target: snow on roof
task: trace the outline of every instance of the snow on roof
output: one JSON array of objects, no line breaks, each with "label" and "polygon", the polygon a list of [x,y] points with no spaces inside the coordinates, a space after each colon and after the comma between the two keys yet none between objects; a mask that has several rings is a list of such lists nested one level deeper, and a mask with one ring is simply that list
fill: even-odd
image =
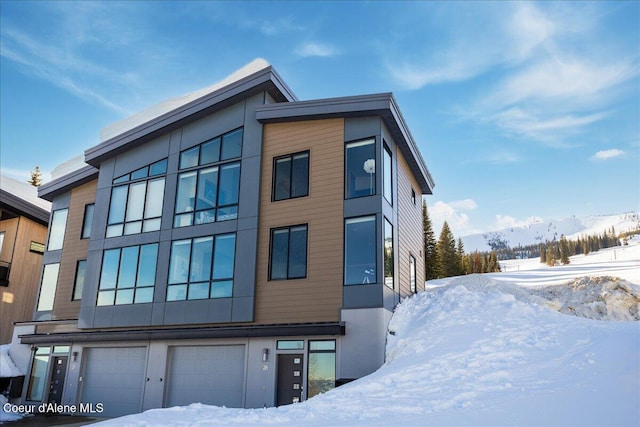
[{"label": "snow on roof", "polygon": [[84,161],[84,155],[81,154],[55,167],[51,173],[52,180],[54,180],[87,166],[87,165]]},{"label": "snow on roof", "polygon": [[266,68],[270,66],[268,62],[262,58],[258,58],[221,80],[212,85],[185,95],[180,96],[169,99],[162,102],[124,119],[108,126],[101,130],[100,135],[101,143],[115,137],[142,124],[150,121],[168,112],[176,109],[204,96]]},{"label": "snow on roof", "polygon": [[49,211],[51,210],[51,203],[38,197],[38,193],[37,188],[25,182],[19,181],[4,175],[0,175],[0,190],[1,190],[23,200],[28,203],[42,209]]}]

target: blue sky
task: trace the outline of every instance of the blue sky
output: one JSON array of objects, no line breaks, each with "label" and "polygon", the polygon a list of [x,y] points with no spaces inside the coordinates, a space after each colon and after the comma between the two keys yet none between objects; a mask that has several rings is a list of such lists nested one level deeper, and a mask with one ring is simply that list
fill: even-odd
[{"label": "blue sky", "polygon": [[640,209],[640,2],[203,2],[44,2],[0,0],[0,165],[2,173],[25,180],[37,164],[45,173],[99,142],[101,128],[163,100],[210,85],[259,56],[270,62],[301,100],[382,92],[393,92],[436,183],[434,194],[426,198],[437,234],[445,218],[456,236],[526,223],[531,216],[549,220],[575,215],[620,213]]}]

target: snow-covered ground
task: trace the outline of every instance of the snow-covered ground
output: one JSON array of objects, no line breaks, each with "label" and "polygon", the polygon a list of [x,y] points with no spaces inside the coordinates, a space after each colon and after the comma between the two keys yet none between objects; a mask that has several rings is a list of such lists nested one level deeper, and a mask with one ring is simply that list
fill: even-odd
[{"label": "snow-covered ground", "polygon": [[[229,409],[198,404],[155,410],[103,422],[100,426],[286,426],[303,424],[311,426],[640,426],[640,322],[596,320],[579,316],[590,316],[602,319],[614,318],[620,314],[637,312],[640,305],[640,241],[629,246],[573,257],[569,266],[546,267],[535,260],[505,262],[507,272],[483,275],[473,275],[428,282],[429,289],[399,304],[389,326],[386,363],[375,373],[299,404],[263,409]],[[561,314],[562,305],[573,308]],[[547,290],[546,285],[554,285],[554,293]]]}]

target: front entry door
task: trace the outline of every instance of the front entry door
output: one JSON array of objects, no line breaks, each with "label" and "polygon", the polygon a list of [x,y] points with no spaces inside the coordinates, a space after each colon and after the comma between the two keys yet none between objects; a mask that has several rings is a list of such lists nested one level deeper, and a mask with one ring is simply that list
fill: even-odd
[{"label": "front entry door", "polygon": [[67,366],[68,356],[52,356],[53,365],[49,391],[48,402],[50,403],[61,404],[65,380]]},{"label": "front entry door", "polygon": [[302,398],[303,378],[303,354],[279,354],[277,360],[278,377],[277,384],[277,406],[300,402]]}]

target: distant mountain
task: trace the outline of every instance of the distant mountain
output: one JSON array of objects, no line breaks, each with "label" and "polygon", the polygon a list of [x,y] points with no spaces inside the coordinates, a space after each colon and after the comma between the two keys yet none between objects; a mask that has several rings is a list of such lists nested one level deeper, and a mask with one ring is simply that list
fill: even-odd
[{"label": "distant mountain", "polygon": [[527,225],[465,236],[461,237],[466,252],[483,251],[541,243],[548,241],[559,240],[563,234],[569,239],[576,239],[581,236],[599,234],[610,230],[613,225],[616,234],[640,228],[640,212],[631,212],[621,214],[578,217],[573,216],[559,220],[552,220],[546,221],[540,218],[533,219]]}]

